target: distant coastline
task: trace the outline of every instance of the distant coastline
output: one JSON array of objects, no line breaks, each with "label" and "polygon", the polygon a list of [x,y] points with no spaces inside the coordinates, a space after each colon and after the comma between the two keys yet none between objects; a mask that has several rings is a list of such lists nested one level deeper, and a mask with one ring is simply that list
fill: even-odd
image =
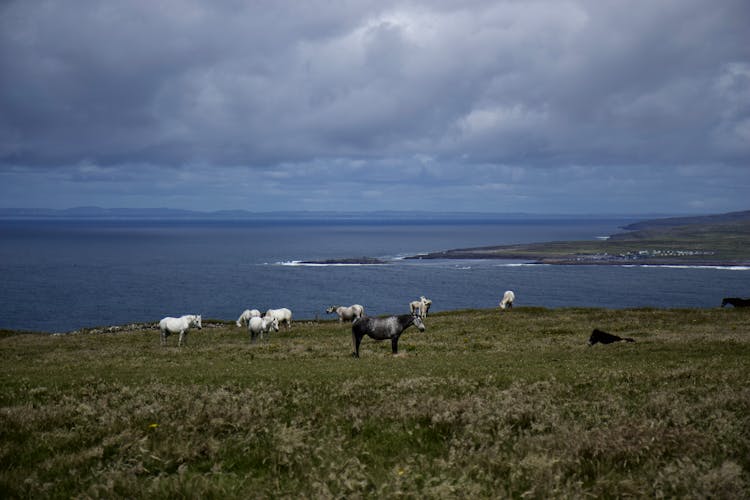
[{"label": "distant coastline", "polygon": [[286,211],[256,212],[245,210],[226,210],[206,211],[164,208],[123,208],[76,207],[64,209],[32,208],[0,208],[0,220],[67,219],[102,220],[137,220],[141,219],[172,220],[350,220],[398,220],[427,222],[432,221],[474,221],[523,220],[620,219],[638,220],[645,216],[635,216],[631,214],[552,214],[445,211],[438,212],[406,210],[346,211],[323,210],[319,211]]},{"label": "distant coastline", "polygon": [[624,227],[628,232],[618,233],[605,238],[599,237],[590,241],[564,241],[454,249],[406,257],[411,260],[454,259],[470,260],[485,259],[520,260],[538,264],[575,265],[674,265],[727,267],[732,266],[750,266],[750,210],[717,215],[656,219],[637,222]]},{"label": "distant coastline", "polygon": [[[523,261],[528,264],[547,265],[607,265],[672,266],[713,267],[750,267],[750,261],[687,260],[680,258],[641,259],[636,257],[599,255],[583,255],[575,257],[570,257],[562,255],[539,258],[533,254],[515,253],[496,255],[491,253],[471,252],[467,249],[461,250],[450,250],[406,257],[407,260],[428,260],[443,259],[466,260],[494,260]],[[502,251],[504,247],[490,247]]]},{"label": "distant coastline", "polygon": [[[750,211],[714,215],[652,219],[635,222],[623,227],[626,232],[605,236],[598,236],[586,241],[556,241],[536,243],[460,248],[407,256],[405,260],[435,260],[442,259],[523,261],[530,264],[565,265],[629,265],[652,266],[739,267],[750,266]],[[347,257],[335,259],[300,261],[301,265],[356,265],[387,264],[385,260],[372,257]]]},{"label": "distant coastline", "polygon": [[[447,222],[458,224],[491,223],[497,221],[561,221],[573,219],[592,220],[626,217],[632,222],[621,228],[626,232],[603,236],[593,236],[591,241],[554,241],[537,243],[458,248],[403,257],[408,260],[457,259],[468,260],[489,259],[523,261],[534,264],[581,265],[680,265],[703,266],[750,266],[750,211],[698,216],[664,217],[639,220],[632,216],[609,214],[546,214],[467,212],[385,211],[359,212],[315,211],[252,212],[245,210],[202,211],[164,208],[122,208],[77,207],[66,209],[24,208],[0,208],[0,221],[60,220],[101,221],[256,221],[260,223],[291,223],[324,222],[332,224],[358,223],[363,224],[437,224]],[[334,259],[301,261],[301,265],[373,265],[388,264],[387,260],[371,257],[343,257]]]}]

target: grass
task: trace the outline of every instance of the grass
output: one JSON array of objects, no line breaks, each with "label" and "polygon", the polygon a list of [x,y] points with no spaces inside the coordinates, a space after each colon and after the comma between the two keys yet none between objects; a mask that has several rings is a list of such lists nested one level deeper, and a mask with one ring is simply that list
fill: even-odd
[{"label": "grass", "polygon": [[[245,331],[228,324],[189,333],[189,346],[160,348],[157,330],[58,336],[5,332],[0,338],[3,367],[0,384],[0,494],[3,498],[116,497],[174,498],[359,497],[651,497],[750,498],[750,310],[631,310],[518,308],[505,314],[494,310],[465,310],[429,316],[425,334],[410,328],[401,339],[402,356],[391,357],[389,344],[363,340],[360,360],[351,359],[350,327],[333,322],[296,323],[290,333],[283,330],[268,342],[250,345]],[[588,347],[585,342],[593,326],[636,339],[637,343]]]}]

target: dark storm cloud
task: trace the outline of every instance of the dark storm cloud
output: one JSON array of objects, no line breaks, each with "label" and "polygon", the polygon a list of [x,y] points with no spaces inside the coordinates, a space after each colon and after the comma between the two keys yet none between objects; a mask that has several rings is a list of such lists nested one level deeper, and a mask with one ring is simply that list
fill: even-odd
[{"label": "dark storm cloud", "polygon": [[[373,200],[386,195],[382,185],[417,178],[434,197],[456,198],[456,207],[486,208],[470,194],[492,192],[508,201],[554,199],[555,182],[573,182],[583,190],[589,175],[617,190],[636,170],[641,179],[649,167],[662,169],[651,185],[664,185],[679,177],[705,185],[715,169],[728,169],[740,183],[746,183],[750,144],[750,39],[750,4],[743,0],[714,2],[693,0],[627,2],[593,1],[466,2],[145,2],[5,2],[0,9],[0,161],[6,179],[20,183],[46,167],[64,170],[65,185],[121,183],[158,193],[158,186],[197,180],[239,204],[244,198],[238,187],[247,183],[282,194],[307,187],[307,206],[322,208],[326,199],[351,207],[353,200],[337,193],[365,188]],[[680,201],[682,208],[708,203],[699,192]],[[694,167],[706,177],[684,175],[684,167]],[[326,183],[311,190],[311,180]]]}]

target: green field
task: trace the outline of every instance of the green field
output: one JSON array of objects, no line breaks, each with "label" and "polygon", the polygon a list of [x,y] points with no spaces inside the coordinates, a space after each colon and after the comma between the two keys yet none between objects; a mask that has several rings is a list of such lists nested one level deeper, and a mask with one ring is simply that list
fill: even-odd
[{"label": "green field", "polygon": [[[750,309],[660,310],[546,309],[521,307],[509,312],[470,310],[436,314],[426,319],[427,331],[407,330],[401,340],[401,356],[390,356],[390,344],[363,340],[360,360],[351,359],[350,325],[333,322],[299,322],[265,342],[251,345],[245,330],[228,323],[190,333],[188,347],[177,348],[174,336],[163,349],[156,330],[58,335],[4,333],[0,338],[2,369],[0,424],[0,495],[4,498],[266,498],[270,497],[551,498],[615,497],[750,498]],[[588,348],[586,341],[594,326],[638,341]]]}]

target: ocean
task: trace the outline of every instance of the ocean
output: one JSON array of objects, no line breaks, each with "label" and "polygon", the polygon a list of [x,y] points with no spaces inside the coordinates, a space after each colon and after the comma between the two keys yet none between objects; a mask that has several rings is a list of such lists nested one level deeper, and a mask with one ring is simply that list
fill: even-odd
[{"label": "ocean", "polygon": [[[723,296],[750,296],[750,269],[626,266],[552,266],[513,261],[479,260],[404,260],[405,256],[454,248],[560,240],[587,240],[615,233],[634,219],[550,218],[419,220],[354,219],[330,220],[0,220],[0,328],[61,333],[77,329],[140,322],[156,322],[162,317],[201,313],[204,318],[236,319],[244,309],[291,308],[296,320],[332,318],[324,313],[329,305],[363,304],[368,315],[408,313],[408,303],[423,294],[433,300],[432,311],[496,307],[505,289],[515,290],[517,306],[635,308],[718,308]],[[363,256],[376,257],[389,262],[384,265],[305,265],[300,262]]]}]

